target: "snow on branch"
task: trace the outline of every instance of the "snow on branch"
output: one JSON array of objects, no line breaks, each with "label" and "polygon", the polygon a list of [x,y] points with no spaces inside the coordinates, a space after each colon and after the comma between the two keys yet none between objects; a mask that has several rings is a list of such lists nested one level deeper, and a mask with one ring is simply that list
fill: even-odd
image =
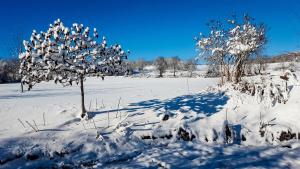
[{"label": "snow on branch", "polygon": [[119,71],[122,60],[127,58],[127,52],[124,52],[119,44],[108,46],[104,36],[99,43],[98,38],[99,37],[96,27],[91,31],[89,27],[86,27],[82,24],[74,23],[71,28],[64,26],[63,22],[58,19],[52,24],[50,24],[48,30],[44,32],[37,33],[34,29],[28,42],[24,40],[23,44],[24,44],[25,51],[18,56],[21,61],[19,73],[23,75],[22,82],[29,85],[29,90],[36,83],[44,81],[54,80],[56,84],[58,82],[64,85],[72,85],[73,82],[79,83],[79,79],[84,77],[89,74],[95,73],[108,74],[112,74],[116,71]]},{"label": "snow on branch", "polygon": [[[198,58],[203,57],[206,61],[215,65],[220,65],[223,72],[220,76],[226,75],[228,80],[231,81],[232,78],[236,84],[241,80],[242,73],[242,69],[247,59],[258,52],[266,42],[265,31],[264,25],[258,25],[254,24],[252,19],[246,14],[240,22],[237,18],[230,20],[224,24],[218,21],[212,21],[208,24],[210,32],[206,35],[200,34],[200,38],[196,38],[196,48],[200,51]],[[232,71],[229,70],[230,67],[234,67]]]}]

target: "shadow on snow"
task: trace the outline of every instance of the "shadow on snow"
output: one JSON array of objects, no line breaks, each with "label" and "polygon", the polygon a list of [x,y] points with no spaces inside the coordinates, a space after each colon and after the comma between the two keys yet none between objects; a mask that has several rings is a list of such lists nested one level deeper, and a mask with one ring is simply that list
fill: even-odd
[{"label": "shadow on snow", "polygon": [[208,93],[201,93],[193,95],[184,95],[176,97],[171,99],[165,100],[153,99],[129,104],[127,108],[109,110],[103,111],[89,112],[89,116],[92,117],[96,116],[98,114],[106,113],[110,112],[123,111],[131,112],[142,111],[148,109],[150,109],[154,111],[157,111],[162,108],[167,111],[176,111],[178,110],[182,112],[188,112],[192,111],[197,113],[198,114],[202,114],[206,116],[210,116],[219,111],[220,111],[230,98],[223,92],[215,93],[210,92]]}]

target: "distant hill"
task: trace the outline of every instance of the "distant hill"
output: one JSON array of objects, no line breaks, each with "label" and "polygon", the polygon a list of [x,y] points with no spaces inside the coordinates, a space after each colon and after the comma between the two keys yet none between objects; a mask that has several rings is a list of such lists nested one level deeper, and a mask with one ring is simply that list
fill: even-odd
[{"label": "distant hill", "polygon": [[295,61],[300,61],[300,52],[288,52],[290,53],[281,54],[276,56],[271,57],[267,57],[263,59],[268,63],[276,63],[280,62]]}]

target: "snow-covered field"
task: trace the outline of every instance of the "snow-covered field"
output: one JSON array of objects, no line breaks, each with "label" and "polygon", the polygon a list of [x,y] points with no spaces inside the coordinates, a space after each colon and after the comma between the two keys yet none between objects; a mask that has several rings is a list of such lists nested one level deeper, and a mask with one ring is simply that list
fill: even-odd
[{"label": "snow-covered field", "polygon": [[[90,120],[83,120],[79,119],[80,109],[80,91],[79,86],[63,87],[52,82],[38,84],[30,91],[20,93],[18,84],[0,84],[0,168],[115,168],[300,168],[300,144],[296,139],[286,142],[279,142],[278,137],[282,130],[300,133],[299,99],[300,95],[300,86],[293,84],[286,104],[277,104],[271,107],[268,102],[258,102],[256,98],[247,94],[242,94],[224,87],[216,87],[220,79],[208,78],[141,78],[119,77],[108,77],[103,81],[99,78],[88,78],[85,84],[85,91],[86,107],[89,111]],[[236,140],[229,144],[224,144],[224,126],[227,122],[234,129],[245,135],[246,140]],[[261,137],[259,132],[261,123],[272,123],[265,128],[265,135]],[[279,83],[283,83],[275,79],[281,72],[274,72],[274,79]],[[249,77],[249,81],[257,79],[260,77]],[[275,138],[270,142],[270,135]],[[193,141],[183,141],[187,139]]]}]

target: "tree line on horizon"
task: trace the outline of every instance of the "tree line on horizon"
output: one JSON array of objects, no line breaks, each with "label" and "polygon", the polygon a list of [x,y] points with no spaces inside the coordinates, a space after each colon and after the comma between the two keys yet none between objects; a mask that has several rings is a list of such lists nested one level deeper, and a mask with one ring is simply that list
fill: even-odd
[{"label": "tree line on horizon", "polygon": [[195,59],[189,59],[183,60],[179,57],[178,56],[168,57],[159,56],[152,60],[145,60],[142,58],[140,58],[134,61],[127,61],[127,65],[128,75],[131,75],[137,73],[145,73],[145,68],[148,66],[154,66],[155,70],[157,71],[158,75],[157,77],[163,77],[164,73],[169,69],[172,73],[173,77],[176,77],[177,75],[176,73],[179,71],[188,71],[191,78],[193,72],[197,69],[196,68],[197,63]]}]

